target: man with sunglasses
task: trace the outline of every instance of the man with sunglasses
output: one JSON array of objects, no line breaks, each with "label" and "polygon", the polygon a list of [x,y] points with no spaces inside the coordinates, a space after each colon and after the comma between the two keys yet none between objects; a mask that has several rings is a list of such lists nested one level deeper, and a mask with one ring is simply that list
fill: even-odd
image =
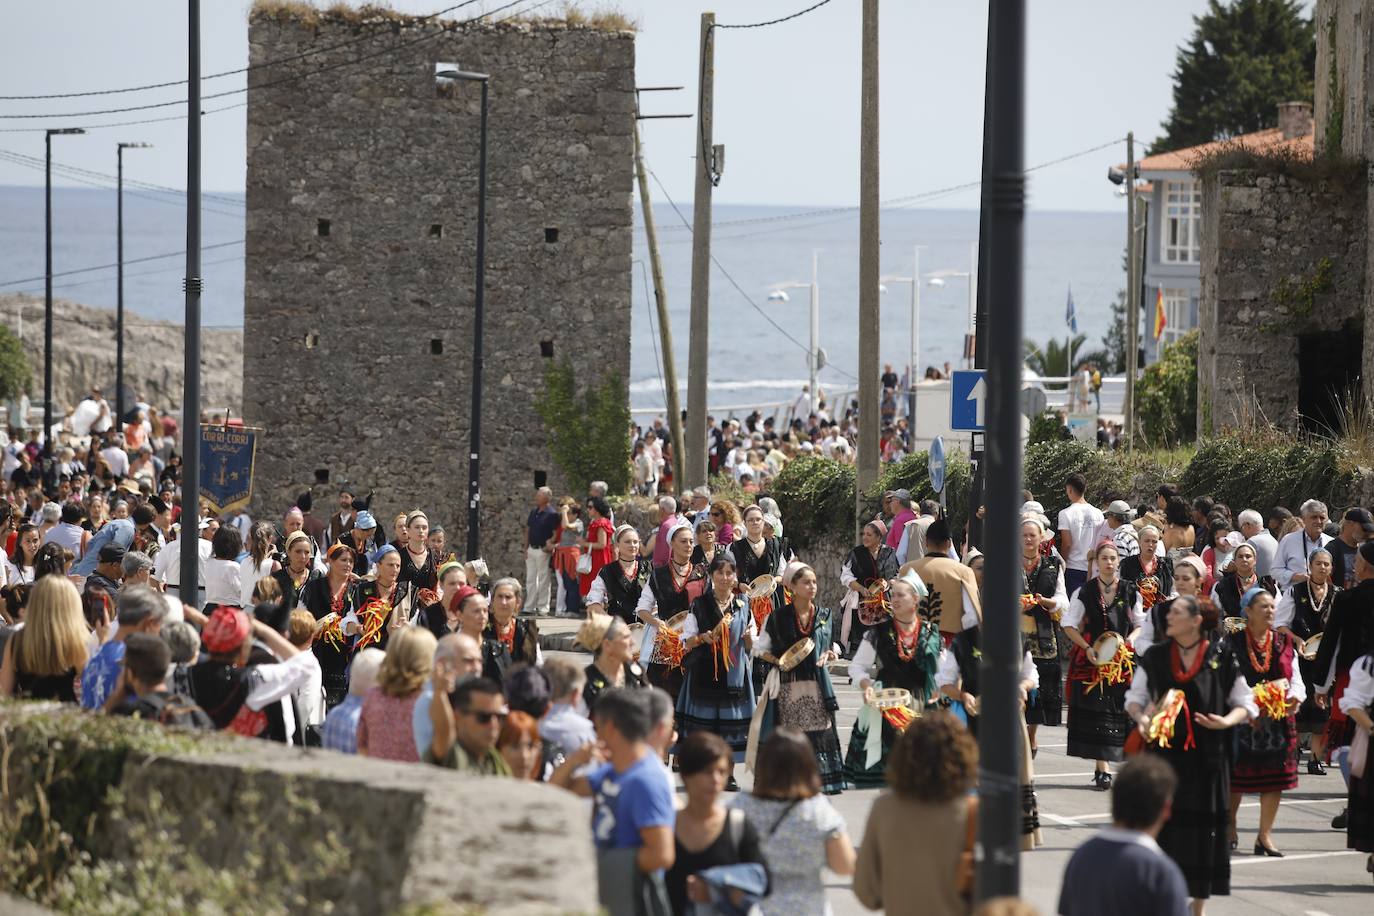
[{"label": "man with sunglasses", "polygon": [[426,762],[472,774],[494,776],[511,776],[511,772],[496,747],[501,728],[509,712],[501,686],[494,681],[479,677],[463,681],[449,694],[437,692],[429,705],[435,733],[429,750],[425,755]]}]

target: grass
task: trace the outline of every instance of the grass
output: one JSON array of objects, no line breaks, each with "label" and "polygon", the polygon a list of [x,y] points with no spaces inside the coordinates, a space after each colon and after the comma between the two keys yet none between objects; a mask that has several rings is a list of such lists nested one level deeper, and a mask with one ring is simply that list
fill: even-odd
[{"label": "grass", "polygon": [[1290,143],[1262,151],[1253,150],[1237,140],[1228,140],[1193,159],[1189,164],[1196,175],[1201,179],[1212,177],[1222,171],[1254,171],[1264,174],[1288,176],[1308,183],[1327,181],[1342,187],[1354,187],[1365,180],[1366,164],[1364,160],[1327,151],[1324,155],[1315,156],[1304,147]]},{"label": "grass", "polygon": [[[316,29],[327,22],[341,22],[354,25],[366,23],[387,22],[405,25],[418,23],[427,17],[397,11],[383,4],[367,3],[356,6],[343,2],[334,2],[322,7],[306,0],[255,0],[248,18],[275,21],[282,24],[297,24]],[[561,26],[571,29],[612,32],[638,31],[638,23],[612,4],[600,3],[593,5],[567,1],[562,8],[561,15],[547,16],[524,16],[518,14],[499,20],[504,23],[521,23],[534,26]],[[450,21],[438,18],[441,24]]]}]

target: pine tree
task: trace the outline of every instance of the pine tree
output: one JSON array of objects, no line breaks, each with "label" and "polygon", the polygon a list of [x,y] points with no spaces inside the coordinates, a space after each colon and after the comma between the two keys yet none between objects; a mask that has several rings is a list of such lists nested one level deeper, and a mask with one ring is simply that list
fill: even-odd
[{"label": "pine tree", "polygon": [[1228,3],[1210,0],[1205,14],[1194,17],[1195,31],[1188,45],[1178,49],[1172,110],[1155,149],[1166,150],[1183,148],[1276,126],[1278,102],[1312,99],[1316,49],[1313,20],[1304,18],[1298,0],[1232,0]]}]

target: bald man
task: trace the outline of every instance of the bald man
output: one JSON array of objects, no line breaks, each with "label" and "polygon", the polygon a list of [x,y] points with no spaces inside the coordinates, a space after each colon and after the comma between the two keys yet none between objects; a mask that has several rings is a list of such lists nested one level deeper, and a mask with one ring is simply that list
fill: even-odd
[{"label": "bald man", "polygon": [[412,727],[418,755],[423,759],[425,751],[429,749],[434,731],[430,716],[430,705],[436,686],[446,694],[451,693],[458,683],[481,674],[483,666],[482,650],[478,641],[466,633],[450,633],[440,638],[435,651],[433,677],[425,683],[414,707],[412,718]]}]

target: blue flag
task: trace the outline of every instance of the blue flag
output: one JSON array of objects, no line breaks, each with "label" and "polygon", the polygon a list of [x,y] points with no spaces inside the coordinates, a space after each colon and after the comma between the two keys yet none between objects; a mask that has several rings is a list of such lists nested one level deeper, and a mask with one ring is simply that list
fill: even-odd
[{"label": "blue flag", "polygon": [[1076,334],[1078,331],[1076,311],[1072,295],[1071,286],[1068,291],[1065,320],[1071,332]]}]

